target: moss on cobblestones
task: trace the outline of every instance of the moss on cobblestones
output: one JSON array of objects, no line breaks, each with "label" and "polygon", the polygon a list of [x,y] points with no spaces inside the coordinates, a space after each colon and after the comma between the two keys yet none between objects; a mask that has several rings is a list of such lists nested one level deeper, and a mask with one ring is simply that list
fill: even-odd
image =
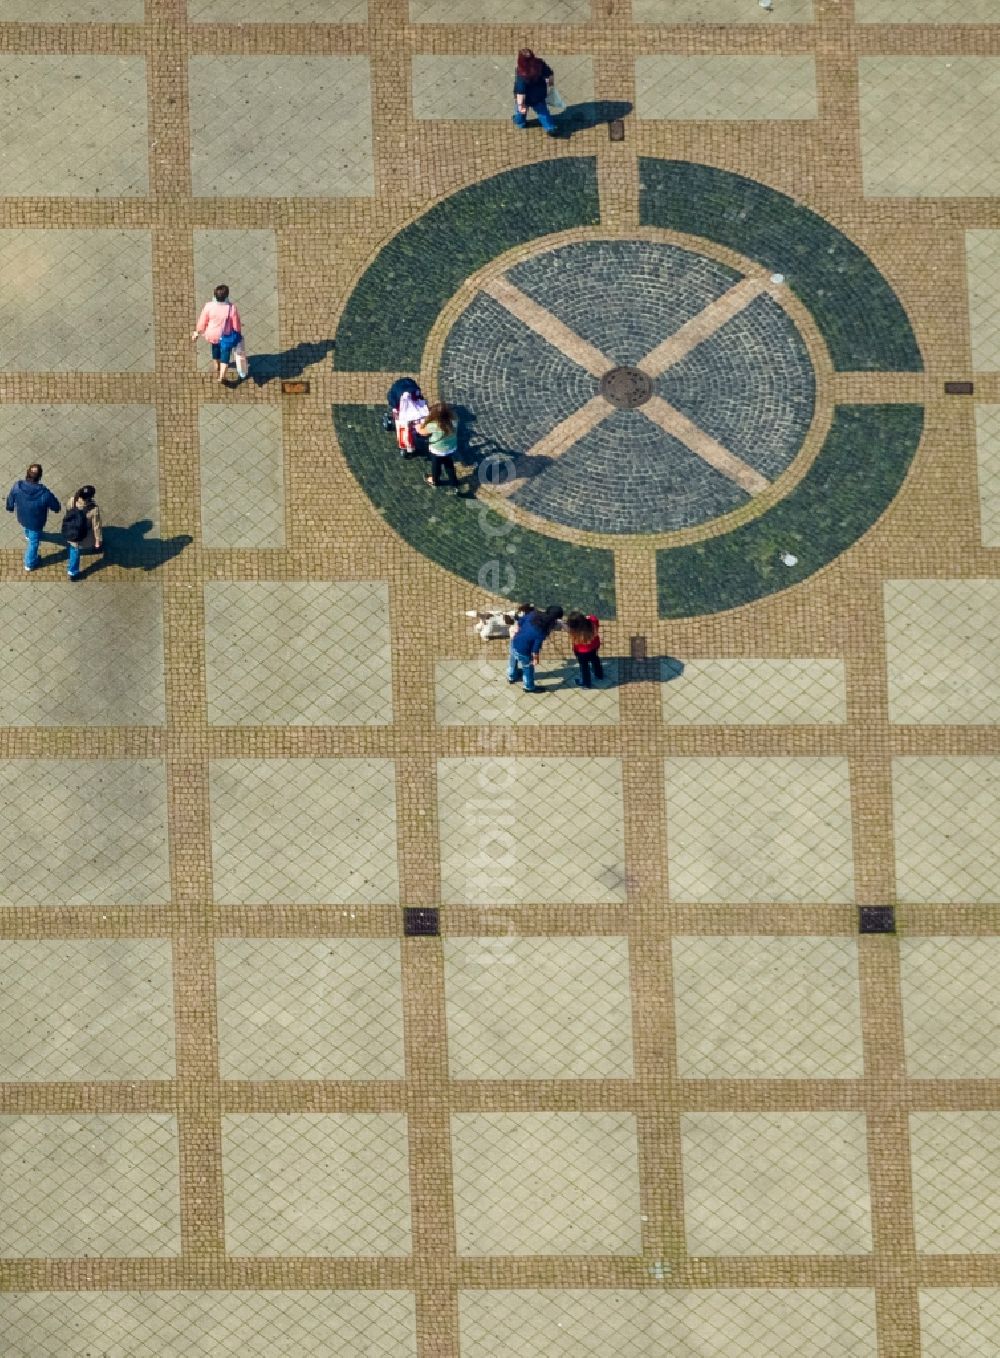
[{"label": "moss on cobblestones", "polygon": [[348,371],[418,369],[428,333],[439,311],[467,276],[504,251],[540,236],[578,226],[596,225],[600,218],[595,159],[570,156],[505,172],[465,188],[440,202],[390,240],[365,273],[348,302],[336,336],[335,368]]},{"label": "moss on cobblestones", "polygon": [[691,234],[726,246],[785,276],[788,285],[810,310],[828,346],[834,366],[841,371],[923,371],[923,361],[913,332],[898,298],[870,259],[851,241],[817,214],[763,184],[706,165],[641,157],[640,222]]},{"label": "moss on cobblestones", "polygon": [[[457,498],[445,490],[434,491],[422,483],[428,464],[422,457],[404,461],[398,455],[394,439],[380,429],[380,406],[334,406],[333,416],[336,435],[353,474],[388,524],[418,551],[477,586],[477,598],[483,593],[561,602],[565,606],[593,610],[609,620],[615,617],[614,557],[610,551],[578,546],[528,530],[498,517],[483,500],[472,497]],[[480,583],[483,568],[488,572],[486,582]]]},{"label": "moss on cobblestones", "polygon": [[[879,518],[899,490],[920,441],[924,409],[917,405],[837,406],[829,434],[819,457],[793,492],[759,518],[727,534],[688,546],[664,550],[657,553],[657,577],[660,614],[666,617],[686,617],[733,608],[799,583],[853,544]],[[779,558],[786,551],[798,557],[796,565],[787,568]]]}]

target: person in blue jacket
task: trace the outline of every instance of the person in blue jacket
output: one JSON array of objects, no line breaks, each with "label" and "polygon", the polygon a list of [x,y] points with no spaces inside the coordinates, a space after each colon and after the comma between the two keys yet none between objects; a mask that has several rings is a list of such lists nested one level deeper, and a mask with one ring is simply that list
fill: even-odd
[{"label": "person in blue jacket", "polygon": [[60,502],[42,482],[43,469],[40,464],[34,463],[27,467],[24,479],[16,481],[7,496],[6,511],[16,513],[17,520],[23,529],[27,544],[24,559],[24,570],[30,573],[38,564],[40,535],[44,530],[48,512],[60,512]]},{"label": "person in blue jacket", "polygon": [[509,684],[515,684],[522,675],[524,692],[543,692],[535,686],[535,666],[538,662],[542,645],[558,624],[563,615],[563,609],[558,606],[550,606],[544,610],[534,609],[519,621],[511,639],[507,678]]},{"label": "person in blue jacket", "polygon": [[536,115],[539,123],[550,137],[557,137],[559,133],[556,123],[547,106],[547,96],[553,84],[554,77],[552,69],[528,48],[518,51],[514,85],[515,109],[512,119],[515,127],[523,129],[527,124],[527,113],[532,110]]}]

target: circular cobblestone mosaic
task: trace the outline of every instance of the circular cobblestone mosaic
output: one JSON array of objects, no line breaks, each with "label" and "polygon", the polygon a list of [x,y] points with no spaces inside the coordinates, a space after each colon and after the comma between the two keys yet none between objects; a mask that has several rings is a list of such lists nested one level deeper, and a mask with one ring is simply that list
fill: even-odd
[{"label": "circular cobblestone mosaic", "polygon": [[618,239],[573,242],[522,261],[485,286],[455,323],[444,346],[438,378],[444,399],[472,413],[479,442],[515,455],[519,485],[508,493],[511,503],[537,516],[579,530],[612,534],[664,532],[695,526],[745,505],[790,465],[811,425],[815,401],[815,378],[805,343],[776,296],[781,286],[751,278],[702,254],[672,244]]},{"label": "circular cobblestone mosaic", "polygon": [[[332,412],[339,445],[356,477],[387,522],[424,555],[493,594],[557,599],[615,617],[615,536],[701,526],[700,540],[656,548],[660,615],[679,618],[731,608],[799,583],[851,546],[879,519],[899,490],[921,439],[924,406],[894,397],[837,403],[824,384],[823,443],[783,498],[761,495],[793,463],[813,420],[818,391],[809,352],[781,299],[789,294],[810,314],[826,373],[917,374],[924,371],[919,347],[900,300],[867,255],[826,219],[768,186],[713,167],[640,156],[640,226],[669,232],[671,240],[602,238],[595,159],[563,156],[495,175],[441,200],[395,235],[372,262],[348,300],[336,337],[336,369],[384,375],[420,374],[436,319],[473,276],[484,280],[446,335],[438,361],[440,393],[462,407],[466,496],[426,495],[421,461],[401,463],[381,424],[380,406],[337,404]],[[515,473],[502,487],[480,480],[475,466],[490,449],[511,454]],[[704,250],[706,241],[747,262],[745,271],[721,263]],[[759,497],[759,511],[714,525],[708,522]],[[500,274],[485,266],[515,249],[517,262]],[[602,547],[573,539],[581,530],[608,535]],[[585,228],[572,244],[545,238]]]}]

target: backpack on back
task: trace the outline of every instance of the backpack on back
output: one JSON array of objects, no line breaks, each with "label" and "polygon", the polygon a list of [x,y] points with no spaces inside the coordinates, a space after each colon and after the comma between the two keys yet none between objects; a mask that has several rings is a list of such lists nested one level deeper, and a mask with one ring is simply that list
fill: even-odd
[{"label": "backpack on back", "polygon": [[87,511],[77,507],[71,507],[64,516],[62,524],[62,532],[64,537],[68,542],[76,544],[85,540],[88,535],[90,526]]}]

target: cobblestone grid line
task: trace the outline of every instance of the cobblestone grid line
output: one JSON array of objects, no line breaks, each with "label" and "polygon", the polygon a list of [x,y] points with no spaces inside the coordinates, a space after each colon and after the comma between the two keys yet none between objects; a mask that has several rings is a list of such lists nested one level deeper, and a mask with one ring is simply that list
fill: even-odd
[{"label": "cobblestone grid line", "polygon": [[[988,1],[772,0],[99,0],[0,1],[0,430],[11,481],[35,458],[57,496],[96,483],[109,547],[71,591],[55,522],[30,577],[13,517],[0,524],[0,1346],[12,1358],[360,1357],[691,1358],[991,1358],[1000,1348],[1000,1234],[997,1230],[1000,667],[1000,22]],[[609,683],[583,694],[563,637],[547,643],[536,700],[504,683],[504,642],[481,643],[465,613],[514,597],[597,609]],[[379,426],[388,385],[404,372],[463,407],[460,498],[432,492]],[[224,276],[243,312],[253,380],[221,391],[189,336],[200,305]],[[567,104],[561,140],[509,125],[510,67],[526,41],[550,61]]]}]

